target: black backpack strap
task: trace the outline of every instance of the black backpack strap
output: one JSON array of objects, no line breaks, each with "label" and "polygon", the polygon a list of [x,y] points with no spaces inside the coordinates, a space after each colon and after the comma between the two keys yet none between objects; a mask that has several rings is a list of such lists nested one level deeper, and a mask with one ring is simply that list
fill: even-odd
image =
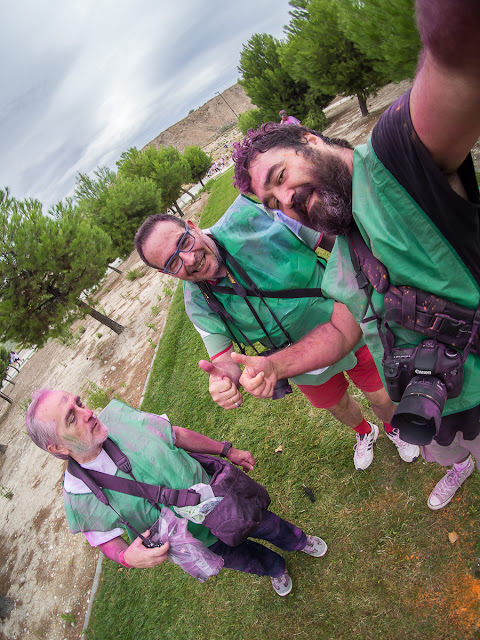
[{"label": "black backpack strap", "polygon": [[[391,353],[394,346],[394,337],[387,323],[385,321],[386,333],[382,333],[382,322],[381,318],[374,307],[371,295],[369,275],[376,274],[377,278],[380,282],[386,281],[389,285],[388,273],[382,263],[375,259],[373,255],[366,245],[356,226],[346,238],[350,254],[351,261],[356,273],[356,278],[358,287],[363,290],[367,299],[367,309],[371,309],[372,315],[363,318],[361,322],[365,323],[375,320],[378,332],[384,351],[384,357]],[[377,269],[377,265],[372,262],[370,268],[365,269],[365,265],[369,265],[369,256],[385,269],[386,277]]]},{"label": "black backpack strap", "polygon": [[[292,289],[268,291],[257,289],[258,293],[264,298],[283,299],[293,299],[309,297],[325,297],[321,288],[299,288],[297,289]],[[233,290],[232,288],[220,285],[212,285],[211,290],[216,293],[222,293],[232,295],[240,295]],[[254,298],[257,294],[251,289],[245,287],[246,295]]]}]

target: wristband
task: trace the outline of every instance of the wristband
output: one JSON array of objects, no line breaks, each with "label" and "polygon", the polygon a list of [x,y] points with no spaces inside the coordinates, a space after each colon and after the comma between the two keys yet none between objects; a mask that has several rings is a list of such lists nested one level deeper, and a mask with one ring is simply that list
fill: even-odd
[{"label": "wristband", "polygon": [[133,568],[132,565],[129,564],[125,561],[124,556],[124,550],[122,550],[118,555],[118,562],[124,567],[129,568]]},{"label": "wristband", "polygon": [[223,446],[222,452],[219,455],[222,457],[226,458],[229,450],[232,448],[232,443],[231,443],[227,441],[222,441],[221,443]]}]

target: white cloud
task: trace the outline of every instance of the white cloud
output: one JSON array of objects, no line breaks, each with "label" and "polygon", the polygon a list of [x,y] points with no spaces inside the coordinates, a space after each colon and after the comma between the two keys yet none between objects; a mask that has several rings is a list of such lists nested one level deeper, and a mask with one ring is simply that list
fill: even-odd
[{"label": "white cloud", "polygon": [[154,0],[69,0],[63,3],[53,0],[20,0],[3,9],[0,25],[1,84],[0,111],[0,187],[8,185],[16,197],[37,197],[48,206],[72,193],[77,171],[90,173],[102,163],[115,168],[115,160],[130,146],[141,147],[163,130],[237,80],[237,67],[242,46],[254,32],[266,32],[282,38],[282,26],[288,22],[288,0],[244,0],[240,8],[220,0],[180,0],[173,4]]}]

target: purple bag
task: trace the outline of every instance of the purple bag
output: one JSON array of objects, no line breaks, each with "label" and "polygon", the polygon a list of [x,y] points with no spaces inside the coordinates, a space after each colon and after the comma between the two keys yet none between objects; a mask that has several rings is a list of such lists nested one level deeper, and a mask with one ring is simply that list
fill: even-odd
[{"label": "purple bag", "polygon": [[268,493],[265,488],[227,460],[208,455],[188,452],[190,456],[197,460],[211,477],[210,486],[215,496],[223,498],[211,513],[207,515],[203,523],[216,537],[229,546],[236,546],[240,544],[253,533],[263,519],[271,501]]}]

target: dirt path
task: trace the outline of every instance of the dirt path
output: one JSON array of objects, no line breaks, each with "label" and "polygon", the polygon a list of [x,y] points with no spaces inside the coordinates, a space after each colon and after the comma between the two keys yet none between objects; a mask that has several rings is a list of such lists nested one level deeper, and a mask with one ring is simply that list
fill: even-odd
[{"label": "dirt path", "polygon": [[[72,536],[67,527],[60,495],[64,465],[36,448],[25,433],[24,416],[31,392],[39,386],[58,387],[78,394],[88,389],[90,381],[133,405],[138,406],[157,343],[167,315],[170,298],[168,290],[174,291],[175,281],[161,277],[153,270],[146,270],[146,274],[131,283],[122,275],[110,272],[97,296],[98,306],[127,328],[119,337],[89,317],[77,322],[72,329],[77,333],[82,325],[86,329],[75,345],[67,348],[54,341],[38,352],[24,365],[9,392],[16,402],[12,407],[0,400],[0,444],[9,445],[6,454],[0,454],[0,486],[14,493],[11,499],[0,496],[0,595],[7,595],[16,602],[11,615],[0,627],[0,639],[46,638],[50,640],[77,640],[80,636],[99,553],[90,548],[81,536]],[[410,85],[405,82],[398,85],[389,85],[368,102],[371,116],[361,118],[356,98],[337,100],[326,110],[331,120],[325,134],[347,138],[353,145],[365,141],[382,111]],[[203,195],[201,200],[185,208],[186,214],[197,221],[207,196]],[[144,268],[135,252],[121,267],[125,275],[131,268]],[[477,144],[474,154],[479,167],[480,148]]]},{"label": "dirt path", "polygon": [[[152,361],[155,347],[161,335],[176,282],[173,278],[160,277],[156,271],[144,267],[135,251],[120,267],[123,273],[109,272],[95,298],[99,309],[126,327],[120,337],[88,316],[76,322],[72,328],[73,334],[83,332],[72,346],[68,347],[53,341],[32,356],[22,367],[15,379],[15,386],[9,385],[6,390],[16,403],[10,406],[0,399],[0,444],[8,445],[6,453],[0,456],[0,486],[14,495],[9,499],[0,495],[0,595],[7,595],[16,602],[11,614],[0,626],[0,639],[47,638],[51,640],[77,640],[81,632],[99,553],[90,548],[81,536],[72,536],[67,528],[61,497],[61,489],[64,464],[38,449],[28,438],[25,428],[25,413],[32,391],[39,387],[60,388],[86,396],[94,384],[134,406],[138,406]],[[208,197],[205,193],[197,202],[185,207],[186,217],[196,220]],[[146,274],[130,283],[124,276],[130,269],[142,269]]]}]

